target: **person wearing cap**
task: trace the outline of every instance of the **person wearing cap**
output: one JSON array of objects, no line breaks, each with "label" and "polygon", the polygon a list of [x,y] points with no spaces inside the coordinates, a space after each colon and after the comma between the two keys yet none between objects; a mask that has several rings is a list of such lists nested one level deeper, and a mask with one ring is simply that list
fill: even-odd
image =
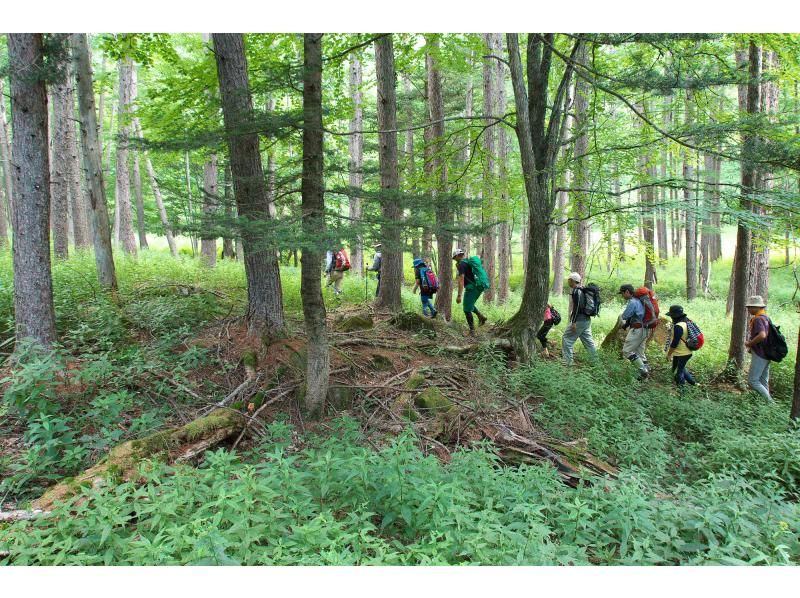
[{"label": "person wearing cap", "polygon": [[569,366],[573,364],[573,351],[576,341],[580,339],[584,347],[589,353],[592,360],[597,361],[597,349],[592,335],[591,320],[589,316],[585,314],[582,308],[585,303],[583,297],[584,293],[580,285],[582,278],[578,272],[572,272],[567,279],[570,290],[569,322],[566,330],[562,336],[562,357],[565,365]]},{"label": "person wearing cap", "polygon": [[432,319],[436,318],[438,312],[431,303],[432,295],[424,293],[422,290],[422,283],[420,271],[423,268],[428,266],[425,260],[418,258],[414,258],[413,263],[415,283],[411,293],[415,293],[418,288],[420,289],[420,295],[422,306],[423,315],[428,315],[428,311]]},{"label": "person wearing cap", "polygon": [[673,323],[671,340],[667,354],[667,359],[672,361],[672,370],[676,384],[680,390],[687,383],[694,386],[696,383],[694,377],[686,368],[687,363],[693,354],[686,343],[689,336],[687,317],[682,306],[678,305],[674,305],[669,308],[667,315],[671,318]]},{"label": "person wearing cap", "polygon": [[488,319],[476,308],[476,303],[483,291],[483,288],[477,287],[474,283],[476,279],[471,267],[465,259],[465,251],[458,247],[453,253],[453,260],[457,262],[458,284],[457,303],[462,303],[462,294],[463,296],[463,309],[469,328],[468,336],[475,336],[475,327],[473,314],[477,316],[481,326],[485,324]]},{"label": "person wearing cap", "polygon": [[766,305],[762,297],[757,295],[749,297],[746,306],[751,318],[748,324],[748,339],[745,344],[751,354],[751,363],[748,375],[748,382],[750,387],[770,402],[773,401],[769,389],[769,370],[770,362],[765,356],[763,343],[767,338],[769,331],[769,320],[765,312]]},{"label": "person wearing cap", "polygon": [[380,288],[381,277],[382,257],[381,249],[383,245],[379,243],[374,245],[374,249],[377,250],[373,258],[373,264],[365,270],[372,271],[377,273],[377,285],[375,295],[375,297],[378,297]]},{"label": "person wearing cap", "polygon": [[646,347],[649,336],[649,330],[644,327],[645,308],[643,303],[634,296],[634,287],[630,284],[624,284],[620,287],[619,292],[627,303],[625,308],[620,318],[623,323],[623,329],[628,329],[623,345],[623,356],[638,366],[640,379],[645,379],[650,375],[646,355]]}]

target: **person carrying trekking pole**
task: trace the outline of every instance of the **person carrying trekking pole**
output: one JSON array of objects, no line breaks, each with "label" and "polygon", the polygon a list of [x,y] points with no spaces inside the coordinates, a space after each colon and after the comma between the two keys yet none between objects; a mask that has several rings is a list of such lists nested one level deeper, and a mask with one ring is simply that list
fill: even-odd
[{"label": "person carrying trekking pole", "polygon": [[746,306],[751,318],[748,324],[748,340],[744,343],[751,355],[751,363],[748,375],[748,383],[751,388],[762,396],[769,402],[773,402],[769,389],[769,377],[770,361],[765,353],[765,342],[768,338],[770,330],[770,322],[765,310],[766,304],[761,296],[750,296]]},{"label": "person carrying trekking pole", "polygon": [[646,356],[646,345],[650,335],[650,330],[645,324],[645,306],[640,299],[634,296],[635,290],[631,284],[624,284],[620,287],[619,292],[627,303],[625,308],[620,318],[623,323],[623,329],[628,329],[623,345],[623,356],[638,366],[640,379],[645,380],[649,375],[649,369]]},{"label": "person carrying trekking pole", "polygon": [[671,367],[675,382],[679,390],[683,390],[685,383],[694,386],[697,382],[686,367],[689,360],[692,356],[692,349],[690,343],[690,322],[681,305],[672,305],[667,313],[673,322],[672,335],[667,354],[667,359],[672,361]]},{"label": "person carrying trekking pole", "polygon": [[587,289],[580,287],[582,278],[578,272],[572,272],[568,278],[568,284],[570,288],[569,323],[562,337],[562,355],[565,366],[573,365],[573,348],[579,338],[590,355],[592,361],[597,361],[597,349],[592,335],[591,322],[591,315],[587,311],[595,314],[600,313],[591,306],[592,301],[587,301]]},{"label": "person carrying trekking pole", "polygon": [[423,315],[430,313],[430,318],[435,319],[438,313],[431,302],[434,293],[438,292],[439,284],[435,274],[425,261],[419,258],[415,258],[413,263],[415,282],[412,292],[414,294],[419,287]]},{"label": "person carrying trekking pole", "polygon": [[457,261],[458,283],[458,290],[456,302],[461,305],[463,296],[463,308],[469,328],[466,336],[475,336],[475,330],[473,314],[477,316],[481,326],[485,324],[488,319],[476,308],[476,303],[481,294],[489,287],[488,277],[482,266],[480,258],[475,256],[466,259],[464,250],[459,248],[453,252],[453,260]]},{"label": "person carrying trekking pole", "polygon": [[377,250],[373,258],[373,262],[371,266],[365,269],[368,271],[372,271],[377,273],[377,285],[375,293],[375,297],[378,297],[380,289],[381,276],[382,256],[381,249],[383,245],[379,243],[373,246]]}]

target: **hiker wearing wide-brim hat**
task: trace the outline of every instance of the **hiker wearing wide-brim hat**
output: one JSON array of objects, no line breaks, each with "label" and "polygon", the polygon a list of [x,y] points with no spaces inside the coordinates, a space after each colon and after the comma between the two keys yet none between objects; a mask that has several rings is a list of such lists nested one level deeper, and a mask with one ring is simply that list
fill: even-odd
[{"label": "hiker wearing wide-brim hat", "polygon": [[769,333],[769,319],[766,314],[766,304],[762,296],[756,295],[748,297],[746,306],[751,318],[748,325],[748,339],[745,344],[751,354],[751,363],[748,375],[748,382],[751,388],[760,394],[771,403],[773,399],[769,391],[769,370],[770,362],[766,357],[764,350],[764,342],[767,338]]},{"label": "hiker wearing wide-brim hat", "polygon": [[667,360],[672,360],[672,371],[675,382],[679,389],[683,388],[686,383],[694,386],[696,383],[694,376],[686,368],[688,362],[692,356],[692,352],[687,343],[689,336],[689,325],[688,318],[682,306],[678,305],[671,305],[667,313],[673,322],[671,333],[671,338],[667,354]]}]

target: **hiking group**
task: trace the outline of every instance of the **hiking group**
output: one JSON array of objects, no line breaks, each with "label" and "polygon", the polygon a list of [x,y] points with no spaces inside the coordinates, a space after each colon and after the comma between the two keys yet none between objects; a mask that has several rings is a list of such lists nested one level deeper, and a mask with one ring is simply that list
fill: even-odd
[{"label": "hiking group", "polygon": [[[619,328],[625,331],[621,355],[635,366],[640,380],[648,380],[651,372],[646,350],[660,321],[659,299],[647,285],[637,288],[630,284],[622,284],[618,292],[626,304],[619,318]],[[786,340],[766,314],[766,304],[761,296],[751,296],[746,304],[750,316],[746,346],[752,356],[748,376],[749,387],[769,401],[773,401],[769,390],[769,369],[771,361],[781,361],[787,352]],[[562,336],[562,359],[566,366],[574,365],[574,345],[580,339],[592,363],[598,362],[598,354],[592,331],[592,318],[599,315],[602,302],[599,287],[593,283],[582,286],[582,276],[574,271],[568,277],[569,294],[568,325]],[[694,353],[704,346],[705,338],[699,326],[689,318],[681,305],[671,305],[666,314],[671,321],[664,348],[678,390],[697,385],[697,381],[687,366]],[[468,327],[467,336],[475,336],[475,316],[479,326],[485,324],[488,318],[477,308],[477,300],[491,286],[479,256],[467,257],[465,250],[458,248],[451,254],[457,269],[457,303],[462,305]],[[440,287],[431,258],[414,258],[413,263],[414,281],[413,294],[419,289],[423,315],[436,319],[438,313],[432,301]],[[326,274],[336,296],[341,294],[343,273],[350,269],[350,261],[344,249],[328,251]],[[547,341],[549,331],[561,322],[561,316],[554,306],[546,304],[542,325],[537,333],[544,357],[550,357]],[[379,293],[382,260],[381,245],[377,243],[372,265],[365,270],[377,273],[376,297]]]}]

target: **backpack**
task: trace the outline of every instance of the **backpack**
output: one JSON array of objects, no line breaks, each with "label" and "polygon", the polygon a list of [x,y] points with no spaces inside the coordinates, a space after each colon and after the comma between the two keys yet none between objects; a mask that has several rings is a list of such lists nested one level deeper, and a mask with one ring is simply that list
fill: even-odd
[{"label": "backpack", "polygon": [[658,324],[660,313],[660,309],[657,297],[652,290],[646,287],[640,287],[634,291],[634,296],[643,304],[645,311],[643,327],[648,328],[656,328]]},{"label": "backpack", "polygon": [[551,320],[553,325],[557,325],[561,322],[562,318],[559,312],[552,306],[550,306],[551,318]]},{"label": "backpack", "polygon": [[687,338],[683,340],[690,351],[698,351],[704,344],[704,335],[697,324],[691,320],[687,319],[686,321],[687,327]]},{"label": "backpack", "polygon": [[581,289],[583,298],[583,302],[582,313],[591,317],[595,317],[599,315],[602,301],[599,288],[595,283],[591,283]]},{"label": "backpack", "polygon": [[426,266],[419,268],[420,288],[422,293],[428,295],[435,294],[439,289],[439,282],[433,270]]},{"label": "backpack", "polygon": [[784,336],[780,331],[780,327],[774,325],[770,318],[767,317],[769,328],[767,337],[762,344],[765,358],[770,361],[779,362],[783,360],[788,353],[788,347]]},{"label": "backpack", "polygon": [[490,284],[488,276],[482,265],[481,258],[477,256],[473,256],[465,259],[471,268],[475,279],[474,282],[475,287],[481,290],[486,290],[490,289]]},{"label": "backpack", "polygon": [[340,271],[345,271],[350,270],[351,266],[349,258],[345,250],[343,249],[336,253],[335,260],[334,269]]}]

